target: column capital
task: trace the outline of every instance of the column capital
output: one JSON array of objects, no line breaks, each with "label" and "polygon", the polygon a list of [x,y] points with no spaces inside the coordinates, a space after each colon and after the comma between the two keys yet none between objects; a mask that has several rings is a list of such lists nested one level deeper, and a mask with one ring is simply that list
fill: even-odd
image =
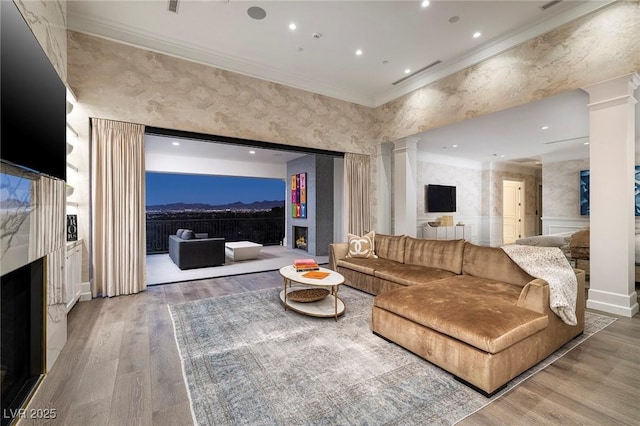
[{"label": "column capital", "polygon": [[630,97],[634,102],[638,102],[633,97],[635,89],[640,85],[640,75],[636,72],[618,77],[581,88],[588,93],[590,97],[589,107],[597,105],[604,102],[613,101],[628,100]]},{"label": "column capital", "polygon": [[413,150],[413,151],[417,150],[417,143],[422,139],[415,137],[408,137],[393,142],[394,147],[393,151],[396,152],[402,151]]}]

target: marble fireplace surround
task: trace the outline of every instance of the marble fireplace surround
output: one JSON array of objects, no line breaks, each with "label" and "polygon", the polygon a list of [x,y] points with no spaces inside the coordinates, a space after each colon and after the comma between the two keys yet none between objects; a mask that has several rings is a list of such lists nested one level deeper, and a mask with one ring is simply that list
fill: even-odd
[{"label": "marble fireplace surround", "polygon": [[[0,241],[0,262],[2,266],[2,275],[9,273],[38,259],[45,257],[46,318],[46,371],[50,370],[65,344],[67,337],[67,314],[64,299],[64,266],[66,250],[66,240],[63,226],[47,226],[54,221],[37,220],[37,218],[55,217],[54,210],[58,207],[48,202],[56,197],[53,192],[64,193],[65,182],[1,161],[0,166],[0,177],[3,187],[2,202],[0,206],[0,227],[2,234]],[[47,202],[37,202],[42,198]],[[50,189],[52,193],[44,194]]]}]

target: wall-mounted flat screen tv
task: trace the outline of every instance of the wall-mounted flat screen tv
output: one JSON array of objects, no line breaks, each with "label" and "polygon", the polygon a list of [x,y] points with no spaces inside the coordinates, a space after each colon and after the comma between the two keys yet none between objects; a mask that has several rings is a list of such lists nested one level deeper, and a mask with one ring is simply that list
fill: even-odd
[{"label": "wall-mounted flat screen tv", "polygon": [[66,179],[66,88],[56,71],[15,4],[11,1],[0,1],[0,73],[2,77],[0,81],[1,92],[0,105],[1,116],[0,137],[2,141],[0,156],[5,161],[64,180]]},{"label": "wall-mounted flat screen tv", "polygon": [[456,212],[456,186],[438,185],[429,184],[425,188],[425,200],[426,212]]}]

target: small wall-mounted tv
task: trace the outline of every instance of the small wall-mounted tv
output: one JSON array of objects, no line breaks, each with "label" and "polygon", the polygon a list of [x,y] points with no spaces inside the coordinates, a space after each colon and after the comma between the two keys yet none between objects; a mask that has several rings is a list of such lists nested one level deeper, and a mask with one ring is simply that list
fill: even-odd
[{"label": "small wall-mounted tv", "polygon": [[425,188],[425,200],[426,212],[456,212],[456,186],[438,185],[428,184]]}]

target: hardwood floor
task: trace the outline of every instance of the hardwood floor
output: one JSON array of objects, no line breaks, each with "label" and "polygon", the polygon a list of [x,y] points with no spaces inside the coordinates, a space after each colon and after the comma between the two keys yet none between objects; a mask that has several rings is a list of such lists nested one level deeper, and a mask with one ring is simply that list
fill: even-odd
[{"label": "hardwood floor", "polygon": [[[58,360],[39,388],[29,405],[29,409],[55,409],[56,419],[24,419],[20,425],[187,425],[192,424],[189,404],[167,305],[205,298],[280,286],[283,282],[277,271],[183,283],[155,286],[140,294],[78,303],[68,316],[68,341]],[[640,315],[633,318],[621,318],[506,395],[459,423],[463,425],[517,425],[540,424],[625,425],[638,424],[640,411]]]}]

